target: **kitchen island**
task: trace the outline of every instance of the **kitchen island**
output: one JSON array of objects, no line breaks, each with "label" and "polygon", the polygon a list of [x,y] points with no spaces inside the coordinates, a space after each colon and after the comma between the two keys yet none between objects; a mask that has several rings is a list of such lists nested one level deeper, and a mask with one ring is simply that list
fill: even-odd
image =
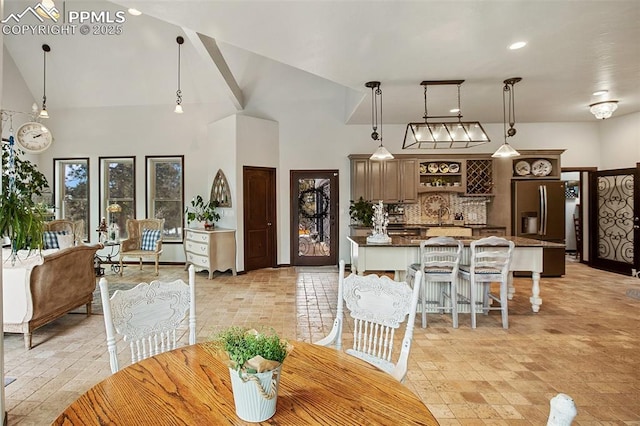
[{"label": "kitchen island", "polygon": [[[395,280],[403,280],[407,268],[410,264],[419,262],[420,239],[414,239],[410,237],[398,236],[393,236],[390,244],[375,244],[367,243],[366,237],[348,237],[350,242],[351,262],[352,272],[363,275],[365,271],[395,271]],[[553,243],[520,237],[509,236],[503,237],[516,243],[510,267],[509,286],[509,299],[513,298],[515,291],[513,284],[513,271],[523,271],[532,273],[532,288],[530,300],[533,312],[539,312],[542,301],[540,294],[540,274],[543,269],[543,249],[548,247],[561,248],[563,244]],[[470,255],[470,243],[477,238],[469,237],[461,240],[464,245],[461,262],[468,264]],[[469,284],[461,281],[457,284],[461,294],[469,293]],[[469,306],[460,304],[458,309],[462,312],[469,312]],[[437,295],[428,294],[429,301]]]}]

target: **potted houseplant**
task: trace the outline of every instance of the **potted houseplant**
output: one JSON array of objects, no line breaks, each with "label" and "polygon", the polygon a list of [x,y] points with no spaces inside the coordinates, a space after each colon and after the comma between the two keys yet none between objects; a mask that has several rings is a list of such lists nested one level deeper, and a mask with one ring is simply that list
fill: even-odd
[{"label": "potted houseplant", "polygon": [[251,422],[260,422],[271,418],[275,412],[282,363],[292,349],[291,345],[277,335],[273,329],[260,332],[244,327],[232,326],[216,333],[208,346],[216,352],[229,368],[236,411],[237,415],[243,420]]},{"label": "potted houseplant", "polygon": [[194,221],[205,223],[204,224],[205,229],[209,229],[214,227],[216,222],[220,219],[220,215],[216,210],[219,204],[216,200],[205,202],[202,196],[198,195],[192,199],[189,205],[185,210],[188,225],[189,224]]},{"label": "potted houseplant", "polygon": [[13,136],[7,142],[2,144],[2,197],[0,197],[0,236],[6,236],[11,240],[12,262],[15,262],[18,250],[26,248],[37,251],[43,247],[43,242],[45,211],[34,199],[42,195],[42,191],[49,186],[46,178],[30,161],[21,159],[19,155],[24,153],[13,146]]},{"label": "potted houseplant", "polygon": [[369,202],[364,200],[361,196],[358,201],[352,201],[349,210],[350,216],[354,223],[361,224],[364,226],[369,227],[373,225],[373,220],[374,212],[373,205]]}]

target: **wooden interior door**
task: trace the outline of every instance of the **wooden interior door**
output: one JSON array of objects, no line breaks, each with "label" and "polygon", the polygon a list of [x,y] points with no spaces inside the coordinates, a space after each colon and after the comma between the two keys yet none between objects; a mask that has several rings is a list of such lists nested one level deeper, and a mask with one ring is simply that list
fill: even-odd
[{"label": "wooden interior door", "polygon": [[621,273],[625,275],[637,274],[640,267],[640,254],[637,249],[637,243],[640,239],[640,162],[635,168],[598,171],[595,194],[597,205],[592,222],[595,226],[591,227],[593,247],[592,251],[595,255],[591,265],[597,268]]},{"label": "wooden interior door", "polygon": [[338,206],[338,170],[291,170],[290,175],[291,215],[291,264],[298,266],[321,266],[337,264],[338,238],[337,210]]},{"label": "wooden interior door", "polygon": [[276,169],[271,168],[243,166],[243,206],[244,240],[244,270],[248,271],[277,266],[276,193]]}]

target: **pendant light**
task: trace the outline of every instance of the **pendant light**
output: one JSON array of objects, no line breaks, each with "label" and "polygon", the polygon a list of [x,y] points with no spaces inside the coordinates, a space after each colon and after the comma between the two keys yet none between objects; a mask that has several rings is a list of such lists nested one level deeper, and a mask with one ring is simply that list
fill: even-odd
[{"label": "pendant light", "polygon": [[[372,129],[371,138],[375,141],[379,140],[380,144],[376,151],[371,155],[370,160],[381,161],[393,159],[393,155],[382,145],[382,131],[381,127],[382,115],[382,92],[380,88],[380,81],[371,81],[366,83],[365,82],[365,87],[371,88],[372,100]],[[380,132],[378,132],[378,126],[380,126]],[[377,108],[379,103],[379,109]]]},{"label": "pendant light", "polygon": [[181,103],[182,103],[182,93],[180,87],[180,82],[181,60],[180,62],[181,56],[181,46],[184,42],[184,38],[182,36],[178,36],[176,39],[178,46],[178,61],[177,82],[178,82],[176,94],[176,106],[174,110],[175,113],[182,114],[183,110]]},{"label": "pendant light", "polygon": [[47,53],[51,50],[50,46],[46,44],[42,44],[43,56],[43,97],[42,108],[39,114],[39,118],[49,118],[49,116],[46,107],[46,57]]},{"label": "pendant light", "polygon": [[[507,137],[512,137],[516,134],[515,123],[514,90],[514,85],[523,79],[519,77],[515,77],[504,80],[503,95],[503,120],[504,142],[494,154],[492,154],[492,157],[506,158],[520,156],[519,152],[514,149],[507,141]],[[509,128],[507,131],[507,119],[509,123]]]},{"label": "pendant light", "polygon": [[[438,149],[467,148],[491,142],[479,121],[462,121],[462,117],[460,97],[460,89],[464,80],[439,80],[437,81],[422,81],[421,84],[424,88],[424,122],[414,122],[407,125],[402,149],[423,149]],[[434,85],[457,85],[457,109],[450,111],[458,113],[454,116],[429,116],[427,108],[427,88]],[[427,120],[436,118],[441,120],[435,122]],[[441,119],[451,119],[445,122]]]}]

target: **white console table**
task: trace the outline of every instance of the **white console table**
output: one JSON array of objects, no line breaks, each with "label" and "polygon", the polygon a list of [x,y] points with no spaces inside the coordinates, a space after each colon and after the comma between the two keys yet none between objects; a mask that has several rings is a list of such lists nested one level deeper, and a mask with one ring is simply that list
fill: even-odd
[{"label": "white console table", "polygon": [[196,270],[206,270],[210,273],[208,279],[212,279],[215,271],[225,271],[230,269],[233,275],[236,276],[236,251],[235,230],[223,228],[215,228],[210,230],[202,228],[187,228],[184,246],[186,262],[185,267],[185,271],[192,263]]}]

